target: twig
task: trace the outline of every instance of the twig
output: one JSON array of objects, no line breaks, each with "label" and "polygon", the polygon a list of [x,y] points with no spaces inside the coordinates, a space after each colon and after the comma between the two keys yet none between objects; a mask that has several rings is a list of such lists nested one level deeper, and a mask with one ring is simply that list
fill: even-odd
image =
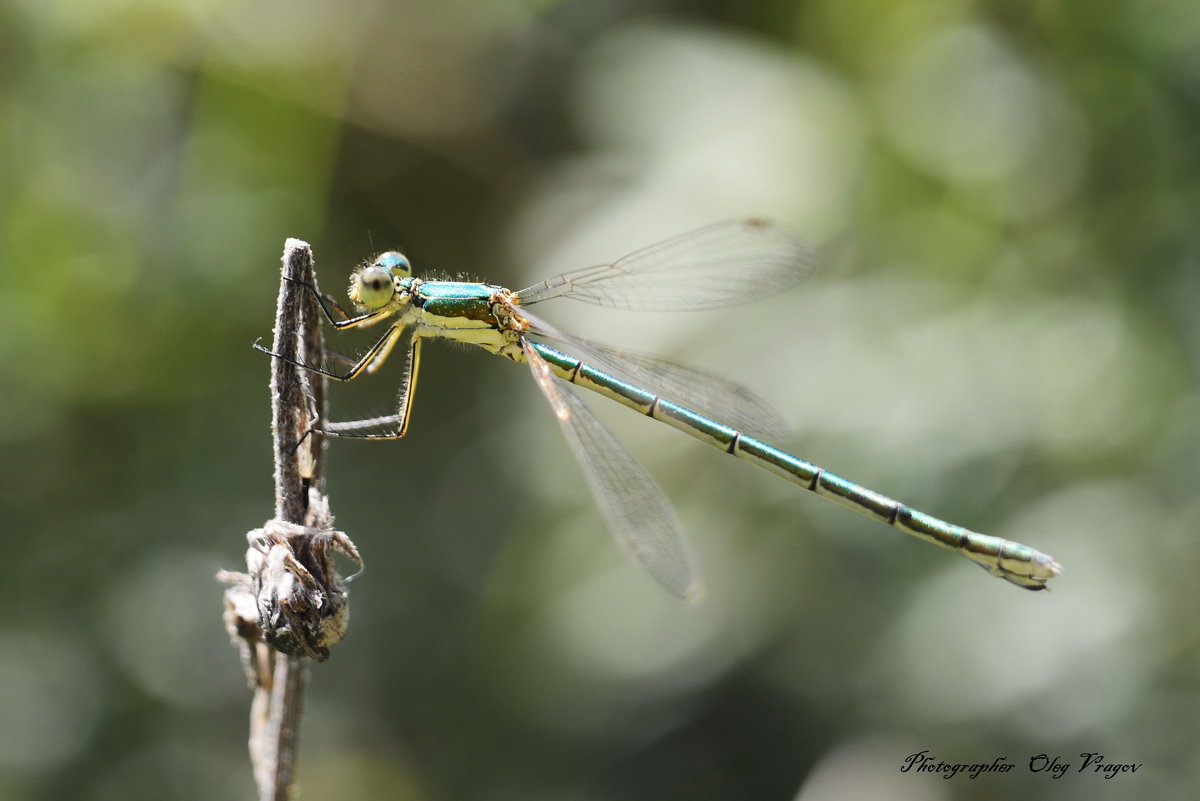
[{"label": "twig", "polygon": [[275,518],[248,533],[247,574],[222,571],[219,578],[231,586],[226,590],[226,625],[240,651],[254,697],[251,712],[249,748],[260,801],[289,801],[294,780],[308,658],[323,661],[344,634],[348,617],[348,595],[332,564],[333,553],[341,552],[362,565],[356,548],[344,532],[334,531],[324,484],[323,439],[307,434],[324,413],[324,377],[291,364],[286,358],[306,364],[321,364],[323,349],[317,306],[301,281],[316,286],[311,247],[298,239],[286,240],[273,346],[274,352],[284,357],[272,359],[271,393],[275,472]]}]

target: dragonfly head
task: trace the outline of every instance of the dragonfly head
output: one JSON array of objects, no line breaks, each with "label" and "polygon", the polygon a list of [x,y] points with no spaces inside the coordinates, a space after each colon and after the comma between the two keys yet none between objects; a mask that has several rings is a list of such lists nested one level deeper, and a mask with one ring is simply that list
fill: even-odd
[{"label": "dragonfly head", "polygon": [[396,291],[400,280],[411,276],[411,267],[406,257],[398,252],[390,251],[380,255],[353,273],[348,294],[352,301],[369,310],[380,309],[391,301]]}]

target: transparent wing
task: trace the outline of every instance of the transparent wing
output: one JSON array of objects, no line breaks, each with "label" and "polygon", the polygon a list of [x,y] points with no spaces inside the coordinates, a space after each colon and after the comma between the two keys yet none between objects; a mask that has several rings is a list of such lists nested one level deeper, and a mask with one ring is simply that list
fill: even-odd
[{"label": "transparent wing", "polygon": [[696,603],[702,598],[703,588],[696,562],[676,514],[659,488],[633,456],[591,412],[580,399],[560,385],[549,366],[527,342],[522,342],[525,354],[539,388],[552,406],[600,510],[619,544],[663,586],[674,595],[690,603]]},{"label": "transparent wing", "polygon": [[528,320],[535,335],[561,345],[564,352],[617,378],[749,435],[765,439],[785,439],[790,433],[788,426],[768,403],[737,383],[649,355],[612,348],[585,338],[566,333],[522,309],[521,314]]},{"label": "transparent wing", "polygon": [[810,248],[801,240],[772,223],[757,218],[715,224],[639,250],[612,263],[580,269],[543,281],[515,294],[518,302],[524,306],[557,297],[567,297],[600,305],[632,310],[695,310],[716,308],[759,298],[797,282],[812,272],[816,261]]}]

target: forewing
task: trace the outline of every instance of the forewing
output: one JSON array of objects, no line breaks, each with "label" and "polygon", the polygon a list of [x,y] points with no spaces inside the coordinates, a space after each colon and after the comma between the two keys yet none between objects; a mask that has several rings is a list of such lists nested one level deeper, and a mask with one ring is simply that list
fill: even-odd
[{"label": "forewing", "polygon": [[631,253],[615,262],[572,271],[516,292],[517,303],[529,305],[556,297],[567,297],[600,305],[632,310],[700,310],[732,305],[771,294],[793,284],[812,272],[816,261],[810,248],[801,240],[775,224],[758,218],[714,224]]}]

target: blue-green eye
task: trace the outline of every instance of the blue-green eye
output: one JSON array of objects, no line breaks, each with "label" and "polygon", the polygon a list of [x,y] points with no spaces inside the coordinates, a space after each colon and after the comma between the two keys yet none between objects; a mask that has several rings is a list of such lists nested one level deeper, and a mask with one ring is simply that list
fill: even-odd
[{"label": "blue-green eye", "polygon": [[383,268],[390,272],[393,276],[407,277],[411,275],[411,267],[408,260],[403,254],[394,251],[390,251],[382,254],[375,259],[372,266],[378,266]]}]

